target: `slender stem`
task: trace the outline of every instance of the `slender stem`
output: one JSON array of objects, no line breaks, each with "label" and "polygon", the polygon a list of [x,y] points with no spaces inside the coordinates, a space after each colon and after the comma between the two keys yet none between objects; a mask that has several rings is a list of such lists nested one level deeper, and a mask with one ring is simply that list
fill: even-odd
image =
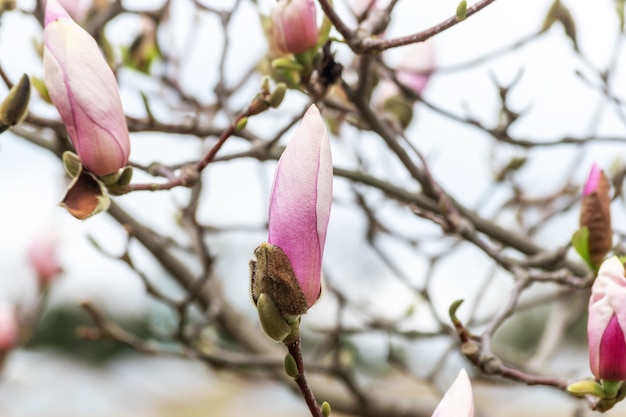
[{"label": "slender stem", "polygon": [[301,340],[299,336],[294,342],[286,344],[289,352],[295,360],[297,366],[298,374],[294,379],[300,390],[313,417],[323,417],[323,416],[312,391],[307,381],[304,369],[304,365],[301,348]]}]

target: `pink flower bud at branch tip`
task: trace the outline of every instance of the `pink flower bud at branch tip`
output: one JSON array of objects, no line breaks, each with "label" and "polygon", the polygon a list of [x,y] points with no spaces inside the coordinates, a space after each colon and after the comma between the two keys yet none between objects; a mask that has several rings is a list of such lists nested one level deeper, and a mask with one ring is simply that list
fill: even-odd
[{"label": "pink flower bud at branch tip", "polygon": [[54,235],[47,234],[36,238],[32,243],[28,251],[28,260],[36,274],[39,283],[42,288],[48,287],[52,280],[63,271],[59,263],[57,254],[58,240]]},{"label": "pink flower bud at branch tip", "polygon": [[16,347],[19,341],[19,326],[17,312],[14,306],[5,302],[0,302],[0,352],[4,353]]},{"label": "pink flower bud at branch tip", "polygon": [[610,190],[610,184],[604,173],[595,162],[592,167],[587,181],[583,189],[583,195],[579,223],[580,227],[586,227],[589,233],[588,242],[588,249],[589,259],[596,268],[602,261],[613,246],[613,236],[611,215],[610,208],[611,203]]},{"label": "pink flower bud at branch tip", "polygon": [[306,299],[308,307],[312,306],[319,297],[321,285],[321,266],[331,208],[333,171],[329,138],[324,122],[316,106],[311,105],[279,160],[276,170],[270,200],[268,242],[281,248],[289,259],[294,273]]},{"label": "pink flower bud at branch tip", "polygon": [[85,168],[98,177],[114,173],[127,164],[130,151],[129,133],[115,77],[94,39],[81,27],[73,21],[57,0],[47,0],[45,15],[44,44],[44,80],[51,100],[59,112],[71,141]]},{"label": "pink flower bud at branch tip", "polygon": [[461,369],[456,379],[447,391],[431,417],[474,417],[474,403],[471,382],[465,369]]},{"label": "pink flower bud at branch tip", "polygon": [[596,190],[599,184],[602,173],[602,171],[598,164],[594,162],[593,164],[586,183],[585,184],[583,190],[583,198],[589,195]]},{"label": "pink flower bud at branch tip", "polygon": [[277,49],[283,53],[302,53],[314,47],[318,41],[319,33],[316,17],[316,8],[314,0],[280,0],[272,11],[272,30],[273,42]]},{"label": "pink flower bud at branch tip", "polygon": [[626,380],[626,340],[625,336],[626,316],[626,280],[624,266],[618,257],[614,256],[601,263],[597,277],[592,287],[589,303],[589,311],[587,328],[588,334],[588,342],[590,369],[597,379],[608,381],[619,381]]}]

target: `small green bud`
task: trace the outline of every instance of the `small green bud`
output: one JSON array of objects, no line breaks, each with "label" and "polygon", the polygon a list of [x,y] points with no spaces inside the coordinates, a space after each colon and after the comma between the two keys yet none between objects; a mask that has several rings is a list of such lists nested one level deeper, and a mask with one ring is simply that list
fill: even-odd
[{"label": "small green bud", "polygon": [[38,93],[41,98],[46,102],[51,104],[52,103],[49,95],[48,90],[44,82],[41,78],[36,77],[32,77],[31,82],[33,86]]},{"label": "small green bud", "polygon": [[271,88],[270,83],[270,77],[266,75],[265,74],[262,78],[261,83],[261,93],[265,95],[270,93]]},{"label": "small green bud", "polygon": [[0,106],[0,132],[1,132],[12,126],[19,124],[26,116],[28,112],[28,108],[30,97],[30,79],[25,73],[20,79],[20,81],[11,88],[7,96]]},{"label": "small green bud", "polygon": [[100,179],[104,185],[109,186],[115,185],[117,184],[120,177],[121,173],[120,171],[114,173],[103,176],[100,177]]},{"label": "small green bud", "polygon": [[236,129],[240,131],[244,129],[247,125],[248,119],[248,117],[241,117],[243,118],[239,119],[236,125]]},{"label": "small green bud", "polygon": [[82,163],[78,155],[70,151],[65,151],[62,156],[62,162],[65,170],[71,178],[76,177],[82,168]]},{"label": "small green bud", "polygon": [[603,387],[597,382],[592,380],[585,380],[581,381],[578,381],[571,384],[567,387],[567,391],[571,394],[577,396],[592,395],[601,398],[603,398],[605,395]]},{"label": "small green bud", "polygon": [[461,21],[465,19],[467,14],[467,2],[466,0],[462,0],[458,5],[456,11],[456,16],[458,21]]},{"label": "small green bud", "polygon": [[331,413],[331,409],[330,404],[326,401],[325,400],[322,404],[321,409],[322,415],[325,417],[329,417]]},{"label": "small green bud", "polygon": [[271,63],[272,68],[279,70],[284,70],[300,72],[300,71],[304,70],[304,66],[290,58],[282,57],[280,58],[274,59]]},{"label": "small green bud", "polygon": [[287,374],[288,375],[293,378],[296,378],[299,374],[299,373],[295,359],[290,353],[287,353],[284,360],[284,364],[285,370]]},{"label": "small green bud", "polygon": [[277,108],[282,102],[285,96],[287,88],[286,84],[281,82],[277,84],[274,90],[271,94],[268,100],[270,107]]},{"label": "small green bud", "polygon": [[129,166],[128,166],[124,168],[123,169],[119,177],[118,184],[117,182],[118,187],[125,187],[131,183],[133,172],[133,168]]},{"label": "small green bud", "polygon": [[290,325],[286,322],[281,313],[270,297],[267,294],[263,293],[258,296],[256,304],[258,314],[261,326],[266,335],[274,341],[281,342],[290,334],[292,330]]},{"label": "small green bud", "polygon": [[253,100],[251,104],[249,105],[248,110],[248,114],[251,115],[255,115],[263,112],[269,108],[269,103],[258,94]]}]

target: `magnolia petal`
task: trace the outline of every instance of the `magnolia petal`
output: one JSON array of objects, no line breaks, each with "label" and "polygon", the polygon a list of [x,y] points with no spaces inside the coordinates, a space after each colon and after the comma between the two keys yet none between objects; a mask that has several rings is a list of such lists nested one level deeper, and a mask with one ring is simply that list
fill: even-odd
[{"label": "magnolia petal", "polygon": [[281,0],[275,7],[272,12],[273,32],[273,40],[277,48],[284,53],[302,53],[312,48],[316,45],[319,35],[316,16],[316,8],[314,0]]},{"label": "magnolia petal", "polygon": [[128,130],[115,76],[102,55],[95,40],[69,17],[56,0],[48,0],[46,12],[46,26],[44,32],[44,80],[52,101],[57,108],[66,127],[70,138],[86,169],[99,176],[113,173],[126,165],[130,151]]},{"label": "magnolia petal", "polygon": [[594,162],[591,169],[587,180],[584,186],[583,191],[583,197],[587,196],[597,189],[602,173],[602,171],[598,164]]},{"label": "magnolia petal", "polygon": [[104,185],[91,173],[81,169],[77,176],[73,179],[69,187],[63,200],[60,205],[65,208],[75,217],[80,220],[84,220],[94,215],[107,210],[110,204],[110,199]]},{"label": "magnolia petal", "polygon": [[447,391],[435,410],[432,417],[473,417],[474,413],[474,403],[471,382],[465,369],[461,369],[456,379]]},{"label": "magnolia petal", "polygon": [[621,326],[616,315],[613,315],[608,324],[602,336],[599,349],[599,374],[602,380],[613,381],[621,381],[626,379],[626,343]]},{"label": "magnolia petal", "polygon": [[[618,257],[614,256],[604,261],[601,265],[596,279],[593,285],[590,299],[587,329],[590,369],[597,379],[603,379],[601,371],[601,346],[604,334],[614,316],[618,325],[623,327],[626,323],[626,282],[624,266]],[[626,343],[626,336],[623,342]]]},{"label": "magnolia petal", "polygon": [[268,242],[280,247],[284,251],[292,265],[293,270],[307,301],[309,307],[315,303],[320,294],[321,265],[329,218],[332,195],[332,160],[328,135],[323,121],[316,106],[312,105],[307,111],[280,159],[276,171],[270,199]]}]

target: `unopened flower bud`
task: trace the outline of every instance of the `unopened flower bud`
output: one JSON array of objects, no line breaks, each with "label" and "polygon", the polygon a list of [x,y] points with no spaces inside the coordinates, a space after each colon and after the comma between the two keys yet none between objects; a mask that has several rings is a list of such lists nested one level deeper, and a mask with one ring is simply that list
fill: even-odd
[{"label": "unopened flower bud", "polygon": [[24,74],[18,83],[13,86],[0,106],[0,132],[1,132],[12,126],[19,124],[27,115],[31,89],[29,77]]},{"label": "unopened flower bud", "polygon": [[284,53],[302,53],[314,47],[318,41],[319,33],[316,18],[316,6],[314,0],[280,0],[274,8],[272,12],[272,27],[273,41],[277,49]]},{"label": "unopened flower bud", "polygon": [[103,176],[114,173],[127,164],[130,151],[129,133],[116,79],[93,37],[73,20],[57,0],[47,0],[45,13],[44,46],[43,62],[44,66],[44,80],[51,100],[57,109],[64,123],[70,139],[80,157],[83,167],[97,176]]},{"label": "unopened flower bud", "polygon": [[624,266],[617,257],[613,256],[604,261],[601,265],[591,290],[587,327],[590,368],[596,378],[609,381],[622,381],[626,379],[626,279]]},{"label": "unopened flower bud", "polygon": [[288,323],[285,320],[284,316],[268,294],[263,293],[258,296],[256,303],[257,310],[261,326],[266,335],[274,341],[281,342],[290,334],[292,330]]},{"label": "unopened flower bud", "polygon": [[285,370],[287,374],[288,375],[293,378],[295,378],[301,373],[299,373],[295,359],[291,353],[287,353],[284,360],[284,364]]},{"label": "unopened flower bud", "polygon": [[579,221],[580,227],[587,227],[589,232],[588,243],[589,258],[594,266],[598,266],[607,254],[612,248],[613,234],[611,220],[610,205],[611,201],[610,196],[610,185],[604,173],[595,162],[592,167],[587,181],[583,189],[583,197]]},{"label": "unopened flower bud", "polygon": [[40,288],[44,289],[48,287],[53,279],[59,275],[62,271],[61,265],[59,264],[57,250],[59,242],[57,236],[52,234],[46,234],[37,237],[32,243],[28,251],[28,260],[36,274]]},{"label": "unopened flower bud", "polygon": [[272,92],[268,100],[270,107],[275,108],[279,107],[283,100],[285,96],[287,88],[286,84],[281,82],[277,84],[275,88]]}]

